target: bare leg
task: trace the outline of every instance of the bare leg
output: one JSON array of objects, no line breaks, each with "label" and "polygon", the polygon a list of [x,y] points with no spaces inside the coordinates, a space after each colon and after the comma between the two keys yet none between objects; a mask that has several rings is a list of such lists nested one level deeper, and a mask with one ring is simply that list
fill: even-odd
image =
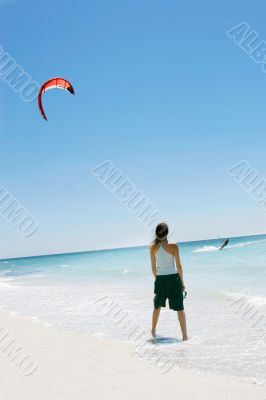
[{"label": "bare leg", "polygon": [[178,312],[178,317],[184,341],[187,340],[188,340],[187,330],[186,323],[186,316],[184,311],[178,311],[177,314]]},{"label": "bare leg", "polygon": [[156,335],[156,329],[160,313],[161,307],[157,308],[154,308],[152,318],[152,328],[151,333],[154,338]]}]

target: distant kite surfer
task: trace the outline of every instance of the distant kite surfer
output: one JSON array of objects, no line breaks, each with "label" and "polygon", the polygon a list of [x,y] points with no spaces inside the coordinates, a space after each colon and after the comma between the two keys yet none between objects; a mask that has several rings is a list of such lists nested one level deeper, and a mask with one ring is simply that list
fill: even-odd
[{"label": "distant kite surfer", "polygon": [[229,239],[225,239],[223,244],[219,250],[223,250],[223,248],[227,246],[229,242]]}]

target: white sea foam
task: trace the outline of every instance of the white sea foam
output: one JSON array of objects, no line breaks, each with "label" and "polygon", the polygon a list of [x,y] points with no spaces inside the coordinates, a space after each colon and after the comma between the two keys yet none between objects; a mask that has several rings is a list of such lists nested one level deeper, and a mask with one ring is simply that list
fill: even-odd
[{"label": "white sea foam", "polygon": [[16,286],[14,283],[10,283],[16,279],[14,278],[10,278],[12,277],[6,278],[1,277],[0,280],[0,287],[5,288],[13,288]]},{"label": "white sea foam", "polygon": [[192,251],[194,253],[205,252],[209,252],[218,251],[219,249],[218,247],[212,246],[204,246],[202,247],[201,247],[197,249]]},{"label": "white sea foam", "polygon": [[238,301],[240,304],[240,302],[256,306],[266,306],[266,297],[262,296],[253,296],[245,294],[238,292],[225,292],[225,296],[230,300],[234,301],[234,302],[236,305]]},{"label": "white sea foam", "polygon": [[44,278],[47,276],[44,274],[29,274],[31,275],[27,275],[22,278],[25,279],[31,279],[40,278]]}]

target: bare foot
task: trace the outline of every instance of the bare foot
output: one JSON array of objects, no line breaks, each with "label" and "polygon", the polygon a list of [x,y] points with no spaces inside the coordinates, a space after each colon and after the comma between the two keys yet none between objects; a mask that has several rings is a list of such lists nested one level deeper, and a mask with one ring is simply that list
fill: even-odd
[{"label": "bare foot", "polygon": [[156,338],[156,330],[151,330],[151,334],[153,338]]},{"label": "bare foot", "polygon": [[188,336],[184,336],[186,337],[183,337],[183,341],[188,341],[189,340]]}]

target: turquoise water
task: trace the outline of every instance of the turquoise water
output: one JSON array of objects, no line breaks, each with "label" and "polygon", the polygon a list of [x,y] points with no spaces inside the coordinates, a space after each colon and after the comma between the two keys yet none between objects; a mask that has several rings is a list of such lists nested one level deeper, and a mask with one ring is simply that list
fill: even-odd
[{"label": "turquoise water", "polygon": [[[229,245],[222,251],[217,251],[222,241],[216,240],[180,243],[180,252],[188,294],[185,304],[191,341],[185,343],[179,342],[180,334],[175,313],[167,309],[162,311],[157,331],[161,336],[171,338],[156,346],[156,352],[171,356],[178,367],[216,374],[232,375],[266,384],[266,235],[230,239]],[[136,325],[149,334],[153,294],[153,278],[151,274],[148,247],[131,248],[6,260],[0,260],[0,304],[7,309],[33,318],[58,328],[88,332],[96,336],[116,340],[128,340],[123,327],[116,324],[114,315],[104,313],[95,305],[105,296],[111,302]]]}]

